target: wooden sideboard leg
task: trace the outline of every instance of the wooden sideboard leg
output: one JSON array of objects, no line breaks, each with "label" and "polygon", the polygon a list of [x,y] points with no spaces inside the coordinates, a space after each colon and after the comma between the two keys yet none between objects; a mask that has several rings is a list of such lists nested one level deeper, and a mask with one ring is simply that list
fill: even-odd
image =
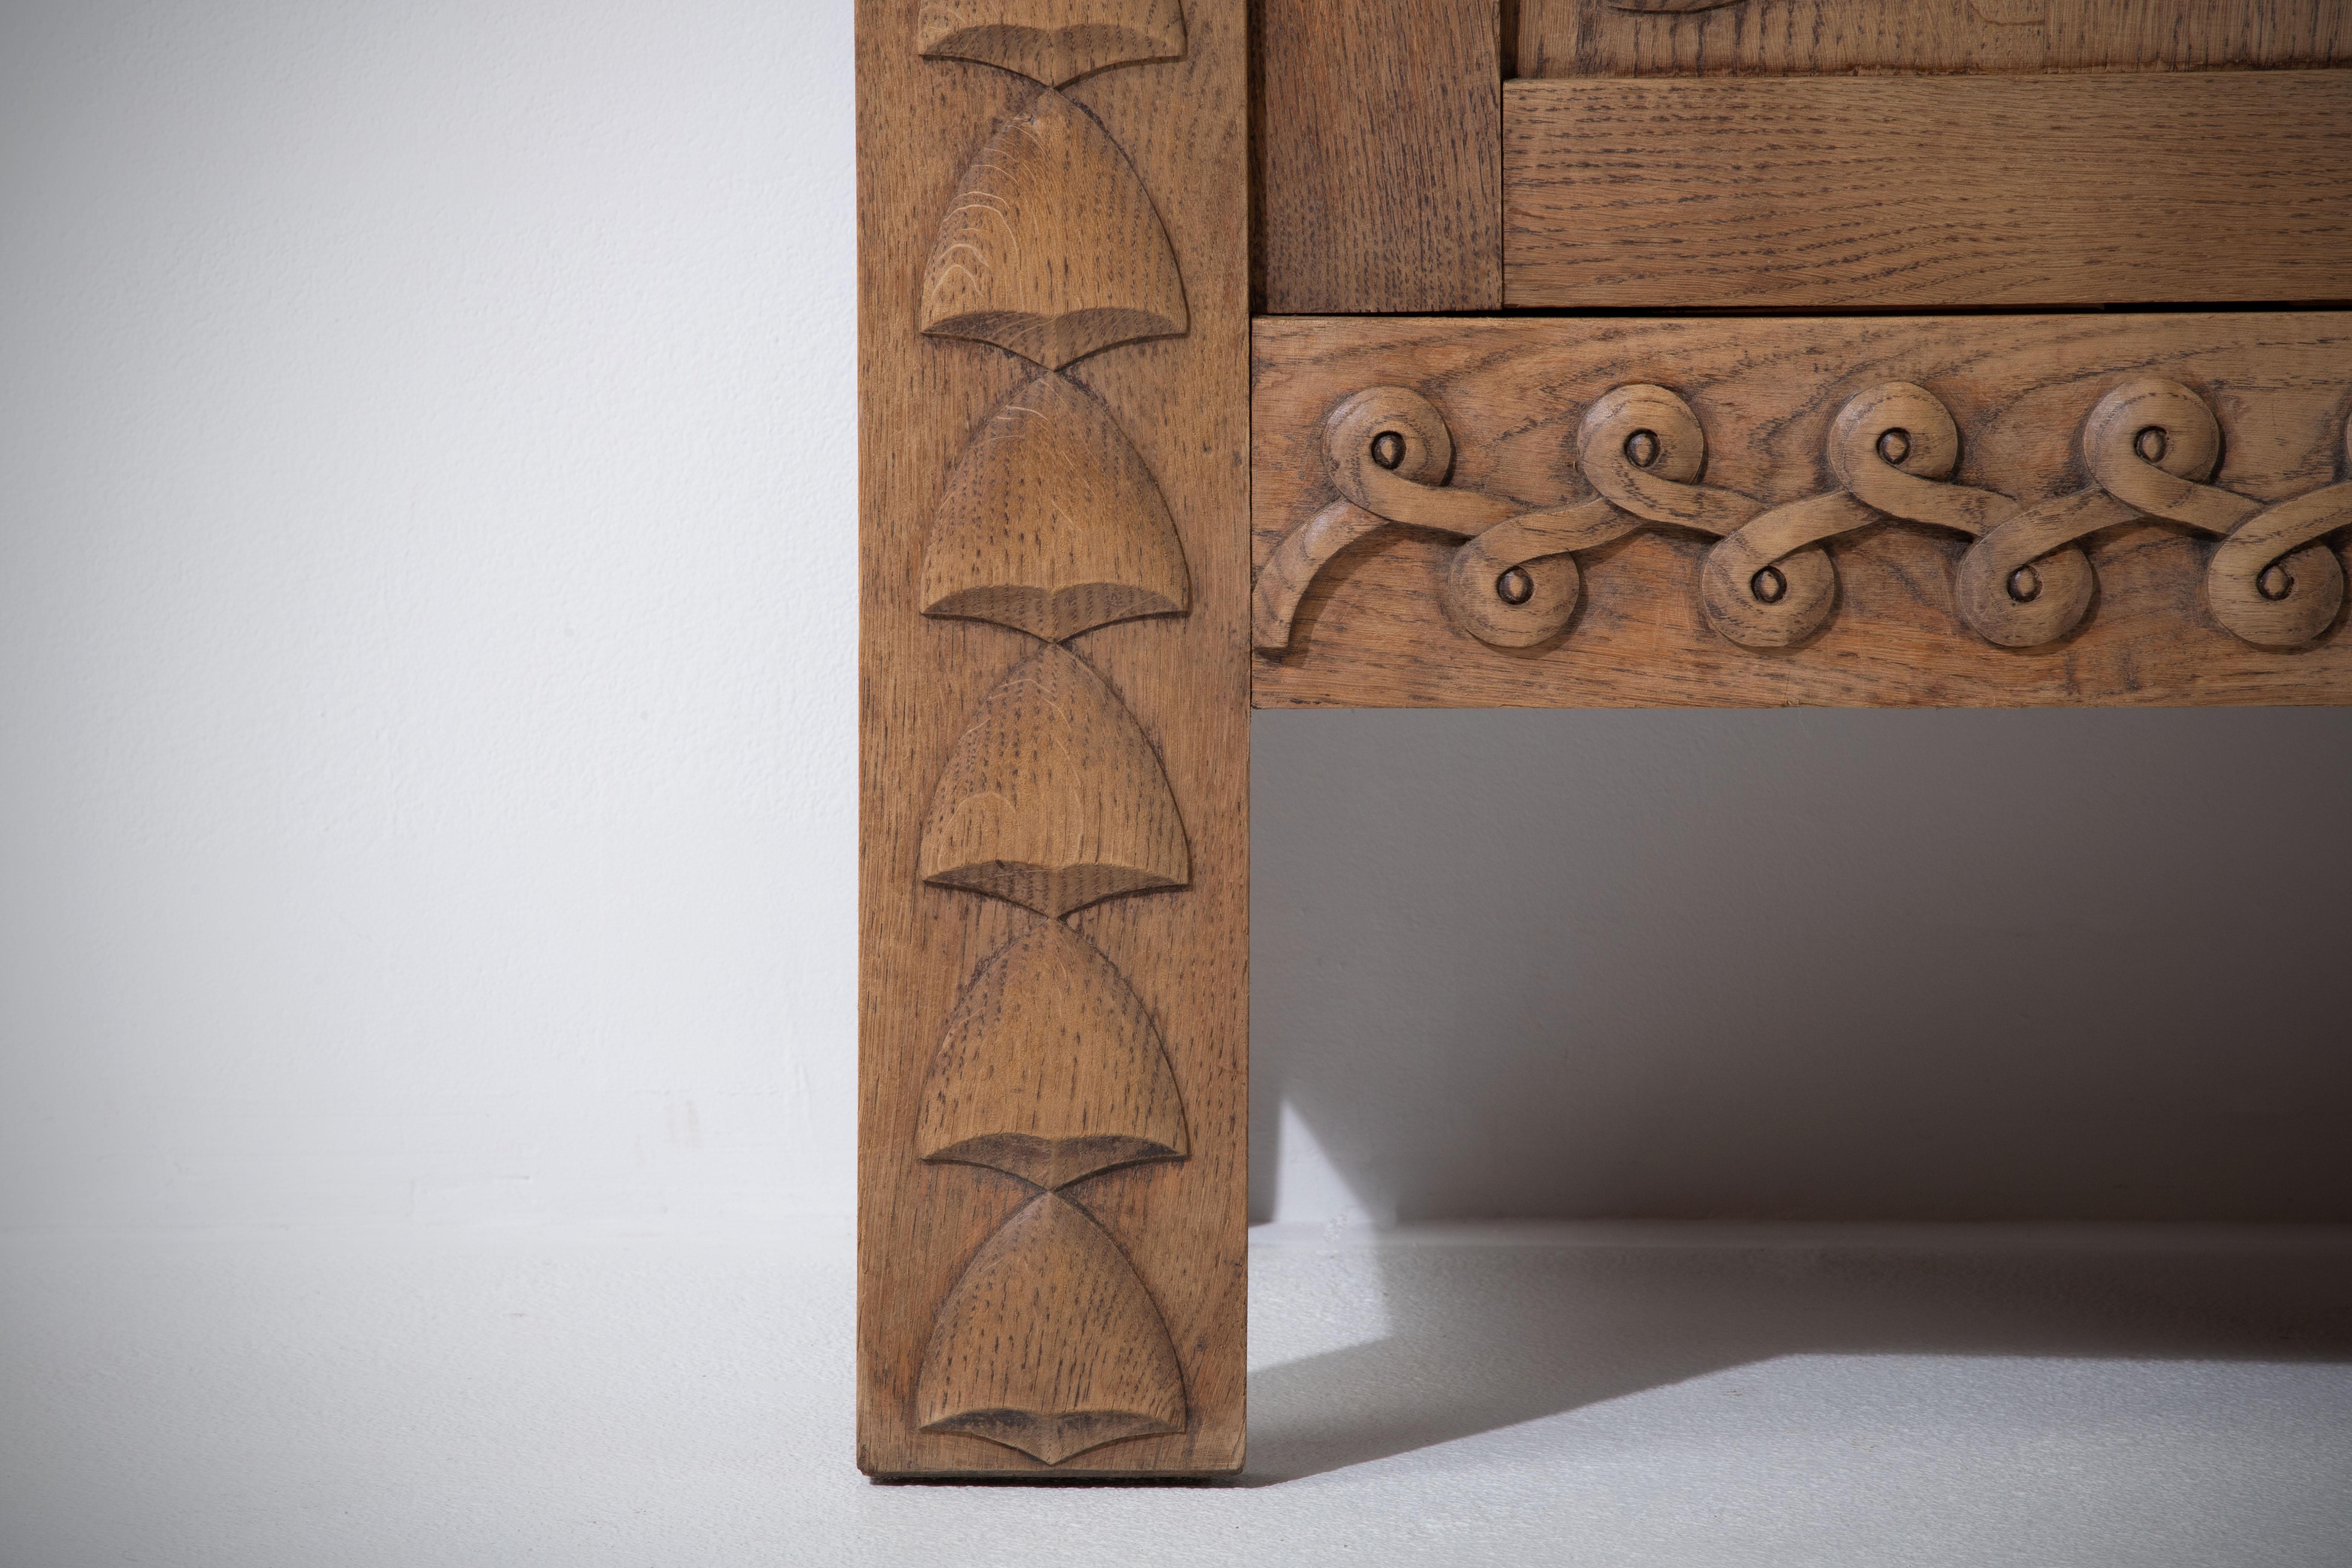
[{"label": "wooden sideboard leg", "polygon": [[1245,1328],[1248,611],[1247,105],[1244,0],[859,0],[857,51],[861,399],[861,938],[858,1464],[879,1477],[1114,1477],[1229,1474],[1243,1462]]}]

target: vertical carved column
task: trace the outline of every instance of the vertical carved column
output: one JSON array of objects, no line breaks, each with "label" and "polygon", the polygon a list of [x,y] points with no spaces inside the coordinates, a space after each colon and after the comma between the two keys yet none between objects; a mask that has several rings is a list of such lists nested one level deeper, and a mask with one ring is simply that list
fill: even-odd
[{"label": "vertical carved column", "polygon": [[1217,1473],[1241,1463],[1245,1200],[1246,402],[1243,13],[1238,0],[863,0],[860,10],[862,572],[860,1465],[880,1475]]}]

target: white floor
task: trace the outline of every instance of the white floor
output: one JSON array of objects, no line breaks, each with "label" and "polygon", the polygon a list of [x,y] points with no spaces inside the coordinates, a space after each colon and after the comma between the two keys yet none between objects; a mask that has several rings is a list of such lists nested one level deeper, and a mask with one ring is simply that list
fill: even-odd
[{"label": "white floor", "polygon": [[850,1253],[845,1228],[768,1237],[563,1237],[533,1230],[20,1235],[0,1240],[0,1564],[14,1568],[129,1563],[279,1568],[568,1565],[1405,1563],[2154,1565],[2352,1564],[2352,1237],[2338,1233],[1550,1229],[1259,1237],[1254,1254],[1253,1458],[1244,1481],[1215,1487],[873,1486],[851,1468]]}]

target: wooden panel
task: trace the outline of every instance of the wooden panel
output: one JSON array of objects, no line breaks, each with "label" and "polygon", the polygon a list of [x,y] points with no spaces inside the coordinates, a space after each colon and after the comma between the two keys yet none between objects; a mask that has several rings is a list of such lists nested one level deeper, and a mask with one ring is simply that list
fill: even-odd
[{"label": "wooden panel", "polygon": [[1958,72],[2312,66],[2352,59],[2352,12],[2336,0],[1523,0],[1515,74],[1527,77],[1832,73],[1857,70]]},{"label": "wooden panel", "polygon": [[1500,27],[1496,0],[1259,0],[1259,84],[1255,115],[1261,291],[1265,309],[1276,312],[1387,312],[1496,309],[1501,304]]},{"label": "wooden panel", "polygon": [[1790,319],[1262,320],[1255,327],[1255,489],[1259,706],[1911,706],[2333,704],[2352,701],[2352,639],[2342,611],[2352,484],[2344,482],[2352,389],[2352,312]]},{"label": "wooden panel", "polygon": [[2327,71],[2031,78],[1931,77],[1792,79],[1511,82],[1506,99],[1507,298],[1512,307],[1943,308],[2122,302],[2323,301],[2352,298],[2352,73]]},{"label": "wooden panel", "polygon": [[1233,1472],[1243,1460],[1245,1230],[1246,816],[1246,26],[1241,0],[861,0],[858,7],[861,409],[861,942],[858,1463],[876,1475],[1194,1475]]}]

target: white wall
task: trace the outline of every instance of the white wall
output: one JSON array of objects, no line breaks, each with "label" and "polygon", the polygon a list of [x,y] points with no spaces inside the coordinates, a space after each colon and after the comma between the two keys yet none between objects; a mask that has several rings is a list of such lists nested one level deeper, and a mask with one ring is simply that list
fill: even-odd
[{"label": "white wall", "polygon": [[0,1225],[771,1217],[847,1209],[854,1140],[855,521],[852,56],[846,2],[19,5],[0,8]]},{"label": "white wall", "polygon": [[[851,47],[847,2],[330,4],[9,5],[0,24],[0,1226],[519,1221],[753,1225],[848,1211],[854,1130],[854,349]],[[2352,1059],[2343,1012],[2352,726],[2343,712],[2210,715],[1265,715],[1255,726],[1257,1207],[1289,1220],[1538,1213],[2352,1217]]]}]

